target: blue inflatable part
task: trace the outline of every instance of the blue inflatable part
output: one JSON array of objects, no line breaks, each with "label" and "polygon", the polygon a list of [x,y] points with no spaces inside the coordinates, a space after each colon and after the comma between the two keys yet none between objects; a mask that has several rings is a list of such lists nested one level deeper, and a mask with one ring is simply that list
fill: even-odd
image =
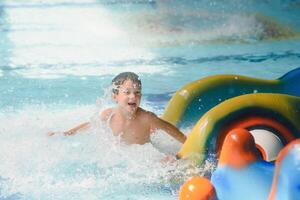
[{"label": "blue inflatable part", "polygon": [[273,175],[274,171],[274,164],[263,161],[258,161],[242,169],[235,169],[229,166],[224,166],[218,167],[214,173],[212,174],[211,181],[215,187],[218,199],[223,200],[265,200],[268,198],[270,187],[271,189]]},{"label": "blue inflatable part", "polygon": [[297,144],[290,149],[285,156],[278,166],[279,168],[277,180],[277,188],[275,200],[300,200],[300,144]]},{"label": "blue inflatable part", "polygon": [[296,96],[300,96],[300,68],[297,68],[289,72],[280,78],[279,79],[282,83],[283,93]]}]

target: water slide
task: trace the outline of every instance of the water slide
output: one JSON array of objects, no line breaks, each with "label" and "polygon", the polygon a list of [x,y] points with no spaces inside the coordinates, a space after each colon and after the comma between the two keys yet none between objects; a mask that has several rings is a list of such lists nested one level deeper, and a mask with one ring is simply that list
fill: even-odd
[{"label": "water slide", "polygon": [[[198,165],[202,163],[212,155],[217,156],[218,166],[211,177],[193,177],[181,187],[180,199],[245,199],[294,200],[300,198],[298,186],[300,182],[293,175],[300,174],[299,165],[300,158],[297,153],[300,149],[300,123],[300,68],[296,68],[276,80],[268,80],[236,75],[215,75],[189,83],[177,91],[170,101],[163,115],[164,119],[179,127],[193,127],[186,141],[178,153],[177,157],[190,160]],[[189,188],[203,188],[193,190]]]}]

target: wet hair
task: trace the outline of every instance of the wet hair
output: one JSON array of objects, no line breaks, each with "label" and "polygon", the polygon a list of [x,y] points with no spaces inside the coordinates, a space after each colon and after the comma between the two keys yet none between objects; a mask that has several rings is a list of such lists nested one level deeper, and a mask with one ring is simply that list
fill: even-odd
[{"label": "wet hair", "polygon": [[138,75],[132,72],[123,72],[119,74],[112,79],[112,91],[114,94],[118,94],[119,89],[122,84],[127,80],[131,80],[134,83],[141,89],[142,83],[141,85],[141,81]]}]

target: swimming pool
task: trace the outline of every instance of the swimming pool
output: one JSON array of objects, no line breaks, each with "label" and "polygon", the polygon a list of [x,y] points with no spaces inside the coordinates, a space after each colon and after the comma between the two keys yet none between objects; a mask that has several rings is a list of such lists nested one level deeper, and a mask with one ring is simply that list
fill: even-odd
[{"label": "swimming pool", "polygon": [[[0,1],[0,170],[0,199],[165,199],[176,199],[179,185],[193,173],[208,173],[213,167],[213,163],[207,163],[201,167],[191,169],[186,162],[165,163],[159,162],[168,153],[175,153],[179,147],[177,143],[159,132],[153,137],[154,148],[152,144],[124,146],[99,122],[96,116],[99,111],[111,104],[108,86],[113,76],[124,71],[134,71],[140,75],[143,83],[143,93],[142,106],[160,115],[174,91],[188,82],[214,74],[231,73],[269,79],[274,79],[299,66],[300,57],[299,22],[300,3],[296,1],[259,1],[232,0],[227,2],[207,0],[199,1],[186,0],[185,2],[173,0],[166,1],[126,0],[95,0],[15,1]],[[93,124],[92,129],[72,137],[56,136],[50,138],[45,135],[50,131],[61,131],[87,120],[91,120]]]}]

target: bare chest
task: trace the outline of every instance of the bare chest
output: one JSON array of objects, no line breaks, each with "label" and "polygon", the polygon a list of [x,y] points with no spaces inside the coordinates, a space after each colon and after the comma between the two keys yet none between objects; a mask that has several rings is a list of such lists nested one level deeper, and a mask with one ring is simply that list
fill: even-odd
[{"label": "bare chest", "polygon": [[119,120],[116,118],[111,120],[109,125],[112,130],[114,135],[119,136],[120,136],[123,141],[130,144],[143,144],[150,141],[150,127],[147,122],[148,121],[135,119],[134,120],[126,121]]}]

